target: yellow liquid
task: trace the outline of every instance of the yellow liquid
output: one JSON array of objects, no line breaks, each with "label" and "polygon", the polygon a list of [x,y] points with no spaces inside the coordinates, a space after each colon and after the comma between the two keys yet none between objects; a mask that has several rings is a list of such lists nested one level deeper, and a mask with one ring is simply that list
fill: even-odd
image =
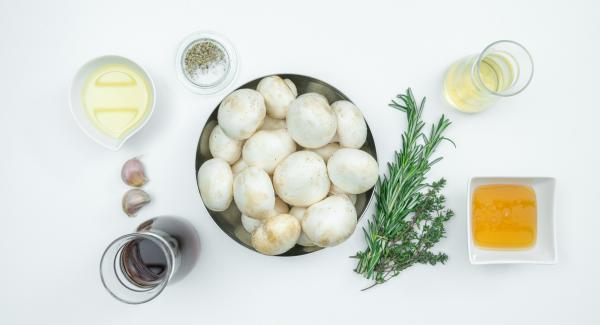
[{"label": "yellow liquid", "polygon": [[101,67],[90,74],[85,83],[82,95],[83,105],[90,120],[101,131],[112,138],[121,139],[142,123],[149,112],[153,99],[153,94],[146,78],[127,65],[123,64],[108,64]]},{"label": "yellow liquid", "polygon": [[471,73],[474,64],[476,64],[476,58],[473,57],[461,60],[453,64],[449,69],[446,76],[444,84],[445,96],[449,103],[461,111],[472,113],[478,112],[488,107],[498,99],[498,95],[493,95],[490,91],[499,93],[508,89],[512,86],[516,78],[515,71],[519,68],[515,66],[514,59],[507,54],[499,53],[490,54],[483,58],[479,66],[479,80],[473,80]]},{"label": "yellow liquid", "polygon": [[472,214],[472,232],[475,244],[483,248],[498,249],[522,249],[532,247],[536,241],[537,227],[537,208],[535,191],[529,186],[502,184],[496,185],[485,185],[477,187],[473,193]]}]

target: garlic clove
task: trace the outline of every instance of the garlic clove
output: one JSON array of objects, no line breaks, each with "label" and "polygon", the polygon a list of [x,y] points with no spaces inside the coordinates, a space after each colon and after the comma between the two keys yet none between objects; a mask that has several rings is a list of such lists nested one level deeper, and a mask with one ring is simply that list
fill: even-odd
[{"label": "garlic clove", "polygon": [[127,191],[123,197],[122,204],[122,208],[125,213],[130,217],[134,217],[137,212],[144,206],[148,204],[151,200],[149,195],[144,191],[140,189],[132,189]]},{"label": "garlic clove", "polygon": [[124,183],[130,186],[139,187],[143,186],[148,180],[145,174],[145,169],[143,164],[137,157],[126,161],[122,168],[121,177]]}]

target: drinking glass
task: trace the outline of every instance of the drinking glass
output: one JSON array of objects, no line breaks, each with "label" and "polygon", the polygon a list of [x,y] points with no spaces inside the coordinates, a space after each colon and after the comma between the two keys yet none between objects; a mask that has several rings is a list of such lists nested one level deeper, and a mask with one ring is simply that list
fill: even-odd
[{"label": "drinking glass", "polygon": [[190,272],[196,262],[199,251],[199,240],[193,225],[184,219],[164,216],[151,219],[139,225],[135,232],[119,237],[110,244],[103,253],[100,264],[100,274],[103,285],[113,297],[123,302],[131,304],[140,304],[151,300],[160,294],[169,283],[177,282]]},{"label": "drinking glass", "polygon": [[451,65],[446,74],[444,82],[444,96],[451,105],[460,111],[470,113],[475,113],[485,110],[497,102],[500,98],[513,96],[523,91],[529,84],[533,76],[534,67],[531,55],[523,46],[516,42],[508,40],[500,40],[489,45],[479,54],[468,56],[457,61]]}]

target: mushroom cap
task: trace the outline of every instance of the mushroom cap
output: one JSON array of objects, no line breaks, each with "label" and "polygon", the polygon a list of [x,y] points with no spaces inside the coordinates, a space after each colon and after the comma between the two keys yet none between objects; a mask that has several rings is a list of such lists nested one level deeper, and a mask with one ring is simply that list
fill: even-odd
[{"label": "mushroom cap", "polygon": [[250,166],[258,167],[264,170],[269,174],[273,173],[277,165],[285,158],[296,150],[296,144],[285,129],[280,129],[271,131],[263,130],[257,132],[249,138],[243,146],[242,155],[244,161]]},{"label": "mushroom cap", "polygon": [[282,200],[278,197],[276,195],[275,202],[275,208],[266,213],[264,218],[262,219],[266,219],[280,214],[285,214],[289,212],[289,208],[287,204]]},{"label": "mushroom cap", "polygon": [[289,206],[282,200],[280,198],[276,196],[275,201],[275,205],[274,210],[280,214],[285,214],[289,212],[290,210]]},{"label": "mushroom cap", "polygon": [[259,252],[266,255],[278,255],[283,253],[294,247],[301,232],[301,228],[300,224],[296,218],[288,214],[279,214],[268,219],[252,233],[252,246]]},{"label": "mushroom cap", "polygon": [[316,153],[322,157],[326,164],[335,151],[336,151],[340,149],[340,145],[337,143],[333,142],[331,143],[325,145],[325,146],[314,149],[306,149],[308,150]]},{"label": "mushroom cap", "polygon": [[290,81],[284,81],[280,76],[269,76],[262,79],[257,86],[257,90],[264,97],[266,106],[267,114],[272,117],[278,119],[284,119],[288,111],[290,105],[296,97],[295,92],[290,86]]},{"label": "mushroom cap", "polygon": [[210,135],[211,135],[214,128],[218,125],[216,120],[211,120],[206,123],[206,124],[200,136],[200,145],[199,147],[201,156],[204,157],[210,158],[210,144],[209,146],[210,140]]},{"label": "mushroom cap", "polygon": [[217,125],[212,131],[209,140],[209,146],[210,152],[213,157],[220,158],[226,161],[230,164],[232,164],[239,160],[242,152],[242,148],[243,142],[239,140],[232,139],[224,133],[221,127]]},{"label": "mushroom cap", "polygon": [[290,209],[286,203],[282,201],[279,197],[275,197],[275,204],[274,209],[270,211],[266,214],[266,218],[262,220],[252,218],[245,215],[241,215],[241,221],[244,228],[250,233],[251,233],[262,224],[263,220],[269,218],[280,214],[284,214],[288,213]]},{"label": "mushroom cap", "polygon": [[353,148],[357,149],[362,147],[366,140],[367,134],[367,126],[363,115],[359,108],[352,103],[346,100],[340,100],[331,104],[331,106],[334,111],[337,118],[337,134],[339,138],[339,142],[342,147]]},{"label": "mushroom cap", "polygon": [[238,89],[224,98],[219,107],[217,116],[218,122],[225,134],[231,138],[237,140],[243,140],[249,138],[262,124],[266,113],[266,109],[264,99],[260,93],[252,89]]},{"label": "mushroom cap", "polygon": [[354,206],[346,195],[333,195],[311,206],[306,210],[304,218],[302,222],[302,229],[309,239],[317,245],[323,247],[329,247],[334,246],[344,241],[353,233],[357,223],[357,213]]},{"label": "mushroom cap", "polygon": [[285,202],[293,206],[305,207],[317,202],[324,198],[329,191],[330,183],[327,173],[327,168],[322,158],[315,153],[306,150],[294,152],[284,159],[276,168],[273,177],[273,182],[276,193]]},{"label": "mushroom cap", "polygon": [[267,115],[264,119],[263,123],[259,130],[273,130],[284,129],[288,126],[286,126],[286,121],[283,119],[276,119],[271,117]]},{"label": "mushroom cap", "polygon": [[270,212],[275,208],[275,196],[271,180],[266,172],[259,168],[250,166],[239,173],[236,177],[233,183],[233,194],[235,202],[241,212],[249,217],[256,219],[264,219],[268,217]]},{"label": "mushroom cap", "polygon": [[355,194],[364,193],[375,185],[378,179],[378,165],[376,160],[369,154],[361,150],[348,148],[342,148],[334,153],[327,163],[328,174],[332,182],[336,188],[346,193]]},{"label": "mushroom cap", "polygon": [[225,160],[218,158],[214,158],[204,162],[199,169],[197,177],[198,185],[203,202],[208,209],[215,211],[225,211],[229,207],[232,200],[232,194],[233,190],[232,186],[233,182],[233,175],[230,166]]},{"label": "mushroom cap", "polygon": [[329,105],[327,99],[322,95],[315,93],[307,93],[297,97],[290,105],[286,118],[287,128],[292,138],[301,146],[307,148],[319,148],[329,143],[336,134],[337,123],[337,119],[333,110]]},{"label": "mushroom cap", "polygon": [[252,233],[253,232],[261,225],[263,221],[258,219],[251,218],[246,215],[242,214],[241,217],[241,222],[243,227],[248,233]]},{"label": "mushroom cap", "polygon": [[248,167],[248,165],[243,161],[245,160],[241,159],[231,166],[234,178],[242,171]]},{"label": "mushroom cap", "polygon": [[[289,214],[297,218],[301,225],[305,216],[306,208],[302,207],[292,207],[289,212]],[[298,239],[297,244],[306,247],[315,246],[315,244],[308,238],[304,232],[302,230],[301,234]]]}]

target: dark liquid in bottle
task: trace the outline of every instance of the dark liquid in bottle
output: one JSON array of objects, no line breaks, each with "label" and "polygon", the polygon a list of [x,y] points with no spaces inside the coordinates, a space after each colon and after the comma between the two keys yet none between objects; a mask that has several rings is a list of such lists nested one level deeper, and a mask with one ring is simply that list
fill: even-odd
[{"label": "dark liquid in bottle", "polygon": [[121,264],[124,272],[132,282],[142,287],[146,287],[155,285],[161,282],[166,273],[167,265],[167,258],[159,244],[149,239],[137,239],[124,246],[121,257]]}]

